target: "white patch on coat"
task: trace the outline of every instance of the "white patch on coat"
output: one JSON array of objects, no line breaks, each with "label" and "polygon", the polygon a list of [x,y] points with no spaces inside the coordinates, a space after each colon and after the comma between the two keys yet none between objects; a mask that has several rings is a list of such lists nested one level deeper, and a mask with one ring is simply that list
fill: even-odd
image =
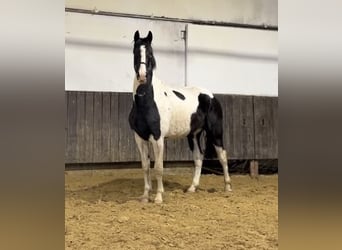
[{"label": "white patch on coat", "polygon": [[144,81],[146,81],[146,64],[145,66],[146,60],[146,49],[145,45],[141,45],[140,48],[140,57],[141,55],[140,63],[139,72],[138,70],[139,74],[139,80]]},{"label": "white patch on coat", "polygon": [[[154,91],[154,99],[156,103],[159,113],[161,120],[161,125],[160,127],[162,136],[173,138],[179,138],[184,137],[188,135],[190,131],[191,115],[196,112],[198,105],[198,97],[200,93],[206,94],[213,98],[213,94],[207,90],[201,88],[195,87],[189,87],[175,88],[164,84],[153,75],[153,79],[152,83]],[[182,100],[174,94],[173,90],[177,91],[184,95],[185,99],[186,100]]]}]

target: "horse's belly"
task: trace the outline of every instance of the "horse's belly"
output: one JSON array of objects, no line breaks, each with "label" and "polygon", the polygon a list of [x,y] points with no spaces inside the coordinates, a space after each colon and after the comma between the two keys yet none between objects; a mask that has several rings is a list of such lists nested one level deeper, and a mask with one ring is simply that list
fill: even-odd
[{"label": "horse's belly", "polygon": [[172,138],[183,137],[189,134],[190,130],[190,117],[183,118],[179,117],[177,117],[173,119],[173,120],[170,124],[169,130],[166,136]]}]

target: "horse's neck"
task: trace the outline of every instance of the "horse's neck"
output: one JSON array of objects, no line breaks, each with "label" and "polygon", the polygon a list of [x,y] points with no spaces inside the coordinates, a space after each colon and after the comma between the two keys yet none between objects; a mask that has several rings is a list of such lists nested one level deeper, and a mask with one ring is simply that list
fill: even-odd
[{"label": "horse's neck", "polygon": [[139,83],[137,79],[135,75],[134,79],[133,88],[133,95],[135,95],[136,91],[137,87],[138,89]]},{"label": "horse's neck", "polygon": [[[151,81],[152,82],[147,84],[151,84],[153,85],[155,90],[158,91],[160,89],[168,88],[167,87],[167,85],[166,85],[159,80],[159,78],[157,78],[154,74]],[[133,95],[135,94],[137,89],[140,84],[135,75],[134,79],[133,90]]]}]

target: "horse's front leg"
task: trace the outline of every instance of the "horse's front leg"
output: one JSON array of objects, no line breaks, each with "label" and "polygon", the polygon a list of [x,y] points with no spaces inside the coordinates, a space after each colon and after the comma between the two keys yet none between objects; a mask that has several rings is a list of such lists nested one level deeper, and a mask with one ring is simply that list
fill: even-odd
[{"label": "horse's front leg", "polygon": [[155,199],[155,203],[162,203],[162,194],[164,191],[162,178],[163,176],[163,157],[164,143],[164,139],[165,138],[161,137],[157,140],[151,139],[152,143],[154,152],[155,162],[154,169],[155,167],[155,173],[157,181],[157,193]]},{"label": "horse's front leg", "polygon": [[152,185],[150,173],[150,161],[148,153],[148,142],[143,140],[140,136],[135,133],[135,140],[139,150],[141,158],[142,167],[144,174],[144,192],[141,198],[142,203],[143,202],[148,202],[149,200],[149,194],[151,190],[152,192]]}]

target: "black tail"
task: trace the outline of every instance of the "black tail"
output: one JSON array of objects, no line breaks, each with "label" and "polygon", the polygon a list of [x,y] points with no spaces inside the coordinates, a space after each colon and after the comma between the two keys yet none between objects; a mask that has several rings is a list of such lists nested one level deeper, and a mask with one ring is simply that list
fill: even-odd
[{"label": "black tail", "polygon": [[216,151],[214,147],[214,140],[213,136],[207,133],[206,136],[206,140],[205,153],[204,155],[205,159],[212,159],[217,157]]},{"label": "black tail", "polygon": [[208,110],[205,121],[205,126],[204,128],[206,132],[206,140],[205,155],[204,153],[205,158],[209,159],[216,158],[217,154],[214,145],[217,146],[223,147],[223,132],[222,121],[223,115],[222,108],[218,100],[214,97],[215,98],[208,100],[210,101]]}]

